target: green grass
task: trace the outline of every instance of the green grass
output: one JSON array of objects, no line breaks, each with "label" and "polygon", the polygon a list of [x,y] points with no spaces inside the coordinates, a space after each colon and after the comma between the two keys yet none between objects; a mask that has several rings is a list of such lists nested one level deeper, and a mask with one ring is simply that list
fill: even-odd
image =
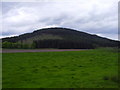
[{"label": "green grass", "polygon": [[117,88],[118,84],[116,79],[118,74],[118,53],[102,49],[98,49],[96,50],[76,51],[55,52],[47,52],[27,53],[3,53],[3,88]]}]

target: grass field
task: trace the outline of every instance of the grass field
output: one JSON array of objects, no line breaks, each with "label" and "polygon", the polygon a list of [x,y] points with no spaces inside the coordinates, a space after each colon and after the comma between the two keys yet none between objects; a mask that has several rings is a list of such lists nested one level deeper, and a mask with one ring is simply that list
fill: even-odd
[{"label": "grass field", "polygon": [[94,49],[96,50],[77,51],[73,51],[55,52],[47,52],[19,53],[3,53],[3,79],[3,88],[117,88],[118,86],[118,77],[117,79],[118,71],[118,53],[112,50],[100,49]]}]

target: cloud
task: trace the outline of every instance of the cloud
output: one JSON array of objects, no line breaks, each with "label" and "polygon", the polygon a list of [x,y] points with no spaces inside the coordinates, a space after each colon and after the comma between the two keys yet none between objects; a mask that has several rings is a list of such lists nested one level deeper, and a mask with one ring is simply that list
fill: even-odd
[{"label": "cloud", "polygon": [[118,12],[117,10],[118,0],[77,0],[76,2],[73,0],[69,1],[65,1],[67,2],[61,1],[57,1],[51,2],[53,1],[44,2],[46,1],[36,2],[3,2],[2,5],[3,15],[2,19],[3,25],[2,23],[3,29],[2,34],[6,36],[13,35],[17,35],[28,32],[31,32],[37,29],[48,27],[53,27],[55,26],[64,27],[76,29],[82,31],[91,33],[96,34],[103,35],[109,38],[113,39],[117,39],[116,36],[117,34]]}]

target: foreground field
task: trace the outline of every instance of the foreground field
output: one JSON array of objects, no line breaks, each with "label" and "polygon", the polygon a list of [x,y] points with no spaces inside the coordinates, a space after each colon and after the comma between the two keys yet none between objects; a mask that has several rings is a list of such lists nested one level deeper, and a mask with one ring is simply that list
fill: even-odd
[{"label": "foreground field", "polygon": [[118,74],[118,65],[117,67],[118,61],[118,53],[114,51],[110,50],[103,50],[99,49],[97,50],[77,51],[56,52],[46,52],[18,53],[3,53],[3,88],[117,88],[118,86],[117,82],[118,82],[117,76]]}]

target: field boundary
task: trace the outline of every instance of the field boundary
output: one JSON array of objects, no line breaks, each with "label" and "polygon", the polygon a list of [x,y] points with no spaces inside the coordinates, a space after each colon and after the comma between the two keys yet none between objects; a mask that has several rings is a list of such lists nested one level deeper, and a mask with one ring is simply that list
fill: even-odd
[{"label": "field boundary", "polygon": [[[56,52],[69,51],[77,51],[90,50],[88,49],[4,49],[3,48],[2,53],[13,53],[26,52]],[[1,52],[0,51],[0,53],[1,53]]]}]

